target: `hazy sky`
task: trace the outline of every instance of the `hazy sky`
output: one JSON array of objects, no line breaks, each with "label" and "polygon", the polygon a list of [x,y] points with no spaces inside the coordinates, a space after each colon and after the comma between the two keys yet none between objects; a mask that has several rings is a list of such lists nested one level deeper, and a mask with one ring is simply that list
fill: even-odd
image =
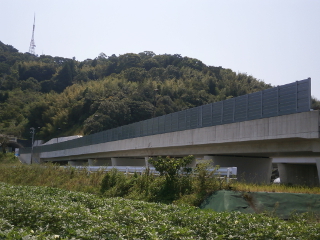
[{"label": "hazy sky", "polygon": [[236,72],[246,73],[273,85],[280,85],[312,77],[312,95],[320,100],[320,0],[173,0],[120,0],[116,1],[102,0],[0,0],[0,41],[13,46],[21,52],[29,52],[34,12],[36,16],[35,39],[36,53],[70,58],[74,57],[78,60],[97,57],[102,51],[108,56],[112,54],[137,53],[144,51],[152,51],[158,54],[179,54],[200,60],[207,65],[229,68]]}]

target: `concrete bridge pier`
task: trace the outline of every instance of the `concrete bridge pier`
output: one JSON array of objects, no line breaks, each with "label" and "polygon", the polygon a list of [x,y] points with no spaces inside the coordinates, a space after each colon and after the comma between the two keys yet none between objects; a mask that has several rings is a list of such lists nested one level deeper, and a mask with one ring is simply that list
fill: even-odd
[{"label": "concrete bridge pier", "polygon": [[150,163],[149,162],[149,161],[151,157],[147,157],[143,158],[145,159],[145,166],[148,167],[152,167],[154,166]]},{"label": "concrete bridge pier", "polygon": [[250,157],[225,156],[204,156],[204,159],[209,160],[209,159],[213,160],[213,166],[218,165],[221,167],[237,167],[237,180],[252,183],[270,183],[272,171],[272,159],[268,158]]},{"label": "concrete bridge pier", "polygon": [[21,154],[19,155],[19,159],[22,163],[26,164],[30,164],[31,162],[31,153],[23,153],[25,154]]},{"label": "concrete bridge pier", "polygon": [[32,157],[32,162],[34,165],[34,163],[38,164],[43,163],[43,162],[40,157],[40,153],[33,153],[32,156],[31,155],[30,158],[30,163],[31,161],[31,157]]},{"label": "concrete bridge pier", "polygon": [[278,158],[273,158],[273,163],[276,163],[278,165],[279,175],[281,183],[288,184],[292,184],[312,186],[319,186],[320,182],[320,157],[280,157]]},{"label": "concrete bridge pier", "polygon": [[288,184],[302,185],[311,186],[318,186],[319,184],[319,179],[318,175],[317,166],[314,164],[304,164],[284,163],[278,163],[279,176],[280,178],[281,183]]},{"label": "concrete bridge pier", "polygon": [[320,186],[320,158],[316,158],[316,163],[318,175],[319,183]]}]

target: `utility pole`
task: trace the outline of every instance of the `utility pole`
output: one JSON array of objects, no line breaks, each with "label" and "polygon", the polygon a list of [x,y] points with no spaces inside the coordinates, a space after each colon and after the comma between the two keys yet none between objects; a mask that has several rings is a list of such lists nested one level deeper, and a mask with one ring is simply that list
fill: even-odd
[{"label": "utility pole", "polygon": [[33,160],[33,154],[34,142],[35,128],[33,127],[30,128],[31,132],[30,132],[32,135],[32,144],[31,155],[31,159],[30,164],[32,164]]},{"label": "utility pole", "polygon": [[36,46],[34,40],[35,23],[35,13],[34,16],[34,21],[32,34],[32,38],[30,43],[29,52],[31,54],[35,55],[35,48]]}]

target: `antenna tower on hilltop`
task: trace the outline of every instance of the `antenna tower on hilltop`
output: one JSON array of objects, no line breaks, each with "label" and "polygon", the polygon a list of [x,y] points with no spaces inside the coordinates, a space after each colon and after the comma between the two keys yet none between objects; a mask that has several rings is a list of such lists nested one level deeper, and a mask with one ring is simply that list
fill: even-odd
[{"label": "antenna tower on hilltop", "polygon": [[32,38],[30,43],[29,52],[31,54],[35,55],[35,48],[36,46],[34,42],[34,37],[35,23],[35,14],[34,16],[34,21],[32,34]]}]

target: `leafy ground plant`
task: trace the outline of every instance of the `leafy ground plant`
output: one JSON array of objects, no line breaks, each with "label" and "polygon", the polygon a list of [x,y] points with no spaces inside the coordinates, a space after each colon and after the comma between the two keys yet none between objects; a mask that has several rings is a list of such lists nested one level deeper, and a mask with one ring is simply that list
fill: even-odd
[{"label": "leafy ground plant", "polygon": [[242,214],[238,212],[226,213],[217,213],[209,210],[205,211],[194,207],[155,203],[148,203],[140,201],[127,200],[122,198],[113,198],[103,199],[95,195],[78,192],[74,192],[48,187],[13,186],[8,184],[0,183],[0,239],[320,239],[320,223],[304,221],[303,217],[294,221],[284,221],[274,217],[270,217],[262,214]]}]

